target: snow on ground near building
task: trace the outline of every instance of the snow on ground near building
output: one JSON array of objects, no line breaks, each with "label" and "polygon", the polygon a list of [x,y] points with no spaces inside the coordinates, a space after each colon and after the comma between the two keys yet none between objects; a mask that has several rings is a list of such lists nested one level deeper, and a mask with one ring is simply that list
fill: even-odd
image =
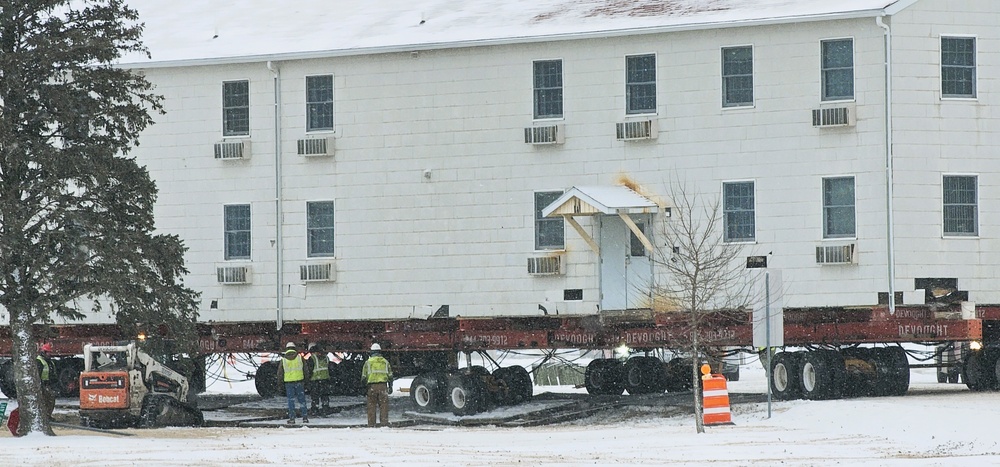
[{"label": "snow on ground near building", "polygon": [[[935,383],[933,370],[915,370],[910,393],[905,397],[863,398],[849,400],[773,402],[772,418],[768,419],[766,403],[733,406],[734,426],[709,427],[706,434],[696,434],[691,416],[670,416],[658,409],[620,409],[575,422],[531,428],[468,428],[433,426],[381,429],[355,428],[226,428],[127,430],[135,437],[117,437],[60,429],[56,438],[35,436],[19,439],[0,437],[0,465],[49,466],[114,466],[123,465],[168,466],[290,465],[329,466],[403,465],[408,466],[451,465],[501,466],[510,465],[711,465],[906,466],[1000,465],[1000,440],[993,427],[1000,416],[1000,393],[971,393],[961,385]],[[730,383],[731,392],[763,392],[765,379],[759,366],[744,366],[740,381]]]}]

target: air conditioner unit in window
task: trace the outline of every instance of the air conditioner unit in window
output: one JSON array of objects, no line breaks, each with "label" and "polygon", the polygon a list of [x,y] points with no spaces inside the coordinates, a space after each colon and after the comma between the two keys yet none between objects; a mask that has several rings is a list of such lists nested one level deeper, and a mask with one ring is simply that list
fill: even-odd
[{"label": "air conditioner unit in window", "polygon": [[817,264],[853,264],[857,263],[856,248],[856,244],[847,244],[845,245],[822,245],[816,247],[816,260]]},{"label": "air conditioner unit in window", "polygon": [[231,160],[236,159],[249,159],[251,154],[250,149],[250,140],[238,140],[236,141],[223,141],[214,144],[214,155],[215,159]]},{"label": "air conditioner unit in window", "polygon": [[524,129],[525,143],[538,145],[545,144],[564,144],[564,125],[558,123],[557,125],[528,127]]},{"label": "air conditioner unit in window", "polygon": [[242,265],[240,266],[221,266],[217,267],[217,281],[221,284],[251,284],[251,274],[250,267],[246,265]]},{"label": "air conditioner unit in window", "polygon": [[309,138],[297,140],[297,151],[298,155],[307,156],[330,156],[334,155],[334,145],[335,139],[332,137],[327,137],[325,138]]},{"label": "air conditioner unit in window", "polygon": [[632,140],[656,139],[658,133],[656,120],[640,120],[638,121],[629,121],[616,124],[616,139],[625,141]]},{"label": "air conditioner unit in window", "polygon": [[533,275],[559,275],[563,274],[561,256],[540,256],[536,257],[528,257],[527,268],[528,274]]},{"label": "air conditioner unit in window", "polygon": [[846,107],[836,107],[832,108],[812,109],[812,123],[814,127],[832,127],[855,126],[855,118],[853,109]]},{"label": "air conditioner unit in window", "polygon": [[307,282],[311,282],[334,281],[336,278],[336,270],[333,262],[328,262],[324,263],[316,263],[300,265],[300,280]]}]

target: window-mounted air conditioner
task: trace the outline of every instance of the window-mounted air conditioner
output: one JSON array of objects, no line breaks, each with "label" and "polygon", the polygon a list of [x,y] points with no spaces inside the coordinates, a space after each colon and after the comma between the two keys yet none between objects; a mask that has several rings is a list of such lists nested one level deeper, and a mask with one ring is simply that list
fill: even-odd
[{"label": "window-mounted air conditioner", "polygon": [[616,136],[617,140],[628,141],[633,140],[656,139],[658,134],[657,121],[652,119],[646,120],[629,121],[616,124]]},{"label": "window-mounted air conditioner", "polygon": [[251,274],[250,267],[246,265],[241,265],[239,266],[221,266],[217,267],[217,281],[221,284],[251,284]]},{"label": "window-mounted air conditioner", "polygon": [[215,143],[214,148],[214,155],[215,159],[230,160],[249,159],[251,154],[250,149],[250,140],[237,140],[235,141],[224,141]]},{"label": "window-mounted air conditioner", "polygon": [[524,137],[525,143],[538,145],[547,144],[564,144],[564,125],[558,123],[557,125],[528,127],[524,129]]},{"label": "window-mounted air conditioner", "polygon": [[559,275],[563,274],[561,256],[536,256],[527,258],[527,270],[529,275]]},{"label": "window-mounted air conditioner", "polygon": [[815,127],[842,127],[855,125],[855,119],[854,112],[848,107],[831,107],[831,108],[812,109],[812,125]]},{"label": "window-mounted air conditioner", "polygon": [[843,245],[821,245],[816,247],[816,260],[817,264],[853,264],[857,263],[856,246],[854,243]]},{"label": "window-mounted air conditioner", "polygon": [[311,157],[334,156],[334,146],[335,138],[331,137],[327,137],[325,138],[307,138],[297,140],[297,154],[304,156]]},{"label": "window-mounted air conditioner", "polygon": [[334,281],[336,278],[336,270],[332,262],[326,262],[322,263],[313,263],[300,265],[300,279],[304,282],[315,282]]}]

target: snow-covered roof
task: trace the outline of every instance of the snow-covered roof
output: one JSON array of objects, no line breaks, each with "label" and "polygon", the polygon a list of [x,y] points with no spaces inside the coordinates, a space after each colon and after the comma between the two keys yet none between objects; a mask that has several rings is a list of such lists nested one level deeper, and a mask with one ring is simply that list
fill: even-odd
[{"label": "snow-covered roof", "polygon": [[625,186],[615,185],[611,186],[583,186],[573,187],[543,209],[542,213],[543,217],[547,217],[565,214],[590,215],[600,214],[635,213],[646,213],[655,212],[658,206],[655,202]]},{"label": "snow-covered roof", "polygon": [[137,54],[123,58],[122,64],[156,66],[204,63],[231,63],[431,49],[668,31],[872,16],[891,13],[918,0],[404,0],[241,0],[237,2],[212,0],[126,0],[146,25],[143,39],[153,55],[151,60]]}]

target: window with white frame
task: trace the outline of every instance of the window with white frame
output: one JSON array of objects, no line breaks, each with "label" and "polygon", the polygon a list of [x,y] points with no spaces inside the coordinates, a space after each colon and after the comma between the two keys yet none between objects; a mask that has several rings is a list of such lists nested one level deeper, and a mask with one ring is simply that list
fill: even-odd
[{"label": "window with white frame", "polygon": [[307,131],[316,131],[333,130],[334,124],[333,101],[333,75],[306,76],[306,93]]},{"label": "window with white frame", "polygon": [[231,81],[223,83],[223,136],[245,136],[249,135],[249,81],[243,80],[241,81]]},{"label": "window with white frame", "polygon": [[323,201],[321,202],[307,202],[307,257],[334,257],[334,201]]},{"label": "window with white frame", "polygon": [[723,182],[723,209],[724,231],[724,242],[751,242],[755,240],[755,183],[751,181],[741,181],[737,182]]},{"label": "window with white frame", "polygon": [[251,213],[249,204],[242,204],[238,205],[228,205],[224,206],[224,256],[226,260],[243,259],[250,259],[251,255]]},{"label": "window with white frame", "polygon": [[971,175],[944,175],[943,180],[943,231],[946,236],[978,236],[978,223],[977,176]]},{"label": "window with white frame", "polygon": [[728,47],[722,49],[722,75],[723,107],[753,106],[753,52],[751,46],[741,46],[739,47]]},{"label": "window with white frame", "polygon": [[[635,233],[629,230],[630,243],[629,256],[634,257],[642,257],[646,256],[646,247]],[[646,234],[645,223],[640,222],[636,222],[636,226],[641,233],[645,236]]]},{"label": "window with white frame", "polygon": [[976,42],[974,37],[941,37],[941,85],[943,97],[964,98],[976,98]]},{"label": "window with white frame", "polygon": [[656,57],[652,54],[626,56],[626,114],[651,114],[656,112]]},{"label": "window with white frame", "polygon": [[849,100],[854,98],[854,73],[853,50],[853,39],[839,39],[835,40],[826,40],[821,42],[822,63],[821,67],[822,91],[822,100],[826,101],[839,100]]},{"label": "window with white frame", "polygon": [[559,118],[563,117],[563,87],[562,60],[533,61],[534,86],[534,119]]},{"label": "window with white frame", "polygon": [[824,238],[851,238],[856,236],[855,187],[855,177],[846,177],[823,178],[823,229]]},{"label": "window with white frame", "polygon": [[535,250],[561,250],[565,248],[564,239],[564,222],[561,217],[551,218],[542,217],[542,212],[544,208],[560,197],[564,193],[561,191],[534,192],[535,232]]}]

